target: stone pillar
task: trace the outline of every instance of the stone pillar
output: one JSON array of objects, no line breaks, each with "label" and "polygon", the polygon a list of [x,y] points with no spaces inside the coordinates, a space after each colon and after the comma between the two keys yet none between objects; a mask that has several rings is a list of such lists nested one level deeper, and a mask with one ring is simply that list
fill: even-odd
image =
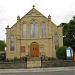
[{"label": "stone pillar", "polygon": [[59,36],[59,47],[63,46],[63,29],[62,31],[63,27],[62,26],[58,26],[58,30]]},{"label": "stone pillar", "polygon": [[20,16],[18,16],[17,19],[17,29],[16,27],[17,31],[17,39],[20,39],[21,35],[21,23]]},{"label": "stone pillar", "polygon": [[48,22],[49,32],[49,38],[50,38],[52,33],[51,30],[52,26],[51,28],[51,16],[49,14],[48,18]]},{"label": "stone pillar", "polygon": [[7,60],[10,56],[9,57],[10,53],[9,55],[10,47],[10,31],[9,24],[6,29],[6,56]]},{"label": "stone pillar", "polygon": [[20,16],[18,16],[17,19],[17,29],[16,27],[17,31],[17,35],[16,40],[17,38],[16,43],[17,43],[16,45],[17,47],[16,46],[17,50],[16,48],[17,52],[16,50],[17,56],[17,58],[20,58],[21,54],[20,52],[21,46],[21,23]]},{"label": "stone pillar", "polygon": [[52,38],[53,40],[52,35],[52,31],[51,20],[51,16],[49,14],[48,19],[48,29],[49,27],[48,32],[49,44],[49,57],[52,57],[52,51],[53,49],[52,50],[53,45],[52,41],[53,42]]}]

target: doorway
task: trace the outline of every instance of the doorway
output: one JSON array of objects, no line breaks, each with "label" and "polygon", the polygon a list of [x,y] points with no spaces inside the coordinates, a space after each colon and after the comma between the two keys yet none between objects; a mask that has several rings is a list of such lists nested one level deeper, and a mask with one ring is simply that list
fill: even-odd
[{"label": "doorway", "polygon": [[30,57],[39,57],[39,47],[38,43],[34,42],[32,44],[31,42],[30,49]]}]

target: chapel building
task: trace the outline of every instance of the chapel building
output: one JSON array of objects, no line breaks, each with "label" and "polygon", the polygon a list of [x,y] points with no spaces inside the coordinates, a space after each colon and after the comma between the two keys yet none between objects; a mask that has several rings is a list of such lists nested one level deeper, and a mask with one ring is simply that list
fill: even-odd
[{"label": "chapel building", "polygon": [[6,51],[6,58],[9,59],[14,59],[16,56],[16,58],[25,57],[39,57],[39,58],[44,56],[45,57],[55,57],[56,59],[56,49],[62,46],[63,46],[63,40],[62,27],[60,26],[55,25],[51,20],[51,16],[49,14],[48,18],[46,17],[37,10],[36,10],[34,6],[33,7],[26,15],[24,15],[21,19],[19,15],[17,18],[17,21],[10,29],[9,26],[7,26],[6,31],[6,46],[7,44]]}]

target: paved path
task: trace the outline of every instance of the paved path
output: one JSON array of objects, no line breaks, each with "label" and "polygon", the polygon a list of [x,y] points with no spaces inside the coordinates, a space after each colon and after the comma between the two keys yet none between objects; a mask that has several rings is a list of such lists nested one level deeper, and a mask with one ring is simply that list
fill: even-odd
[{"label": "paved path", "polygon": [[32,72],[52,72],[65,71],[74,71],[75,73],[75,67],[54,67],[52,68],[39,68],[27,69],[0,69],[0,75],[3,73],[19,73]]}]

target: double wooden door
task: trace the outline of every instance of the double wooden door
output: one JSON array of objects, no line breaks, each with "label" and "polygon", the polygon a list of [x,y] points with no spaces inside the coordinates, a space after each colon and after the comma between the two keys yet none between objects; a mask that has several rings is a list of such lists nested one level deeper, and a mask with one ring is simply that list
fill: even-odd
[{"label": "double wooden door", "polygon": [[30,57],[39,57],[39,46],[40,45],[34,44],[30,46]]}]

